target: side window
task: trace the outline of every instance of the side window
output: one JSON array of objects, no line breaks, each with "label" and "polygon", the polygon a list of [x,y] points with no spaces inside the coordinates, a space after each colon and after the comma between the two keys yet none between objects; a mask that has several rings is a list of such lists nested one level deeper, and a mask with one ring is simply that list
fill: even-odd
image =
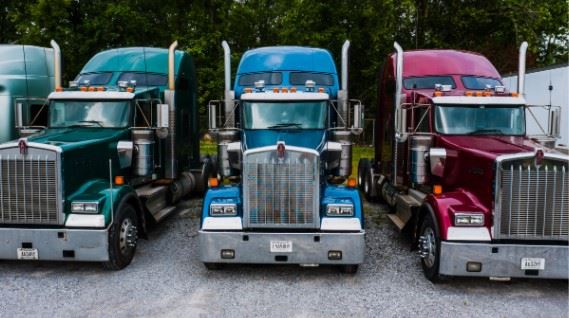
[{"label": "side window", "polygon": [[48,110],[49,108],[47,103],[36,103],[38,102],[31,104],[29,108],[30,116],[30,126],[47,126],[48,120]]},{"label": "side window", "polygon": [[430,116],[429,111],[428,113],[428,108],[424,107],[419,107],[421,108],[415,108],[415,112],[414,117],[415,122],[414,124],[416,133],[417,132],[426,132],[424,133],[430,132],[429,126]]},{"label": "side window", "polygon": [[24,127],[29,126],[47,126],[49,112],[48,114],[49,105],[46,100],[42,99],[18,99],[15,101],[16,111],[16,117],[17,119],[16,126],[20,126]]},{"label": "side window", "polygon": [[152,127],[153,123],[152,112],[152,107],[153,103],[149,100],[135,100],[135,112],[134,127]]}]

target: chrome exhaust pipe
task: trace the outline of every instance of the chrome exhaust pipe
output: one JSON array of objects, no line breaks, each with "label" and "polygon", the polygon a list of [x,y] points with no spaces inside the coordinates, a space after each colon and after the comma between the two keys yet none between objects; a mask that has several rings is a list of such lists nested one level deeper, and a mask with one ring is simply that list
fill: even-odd
[{"label": "chrome exhaust pipe", "polygon": [[55,40],[50,40],[50,44],[54,51],[54,89],[57,89],[62,87],[62,81],[61,60],[61,51],[59,46]]},{"label": "chrome exhaust pipe", "polygon": [[175,51],[178,46],[178,41],[176,40],[171,44],[169,48],[168,63],[168,86],[170,90],[175,90]]},{"label": "chrome exhaust pipe", "polygon": [[517,87],[517,91],[520,96],[524,94],[525,86],[526,61],[526,52],[527,50],[528,44],[525,40],[521,45],[519,49],[519,59],[518,74]]},{"label": "chrome exhaust pipe", "polygon": [[348,129],[350,124],[348,120],[349,103],[348,84],[348,63],[349,59],[348,55],[349,53],[350,41],[346,40],[342,46],[341,59],[341,90],[338,94],[340,113],[341,116],[344,120],[346,129]]},{"label": "chrome exhaust pipe", "polygon": [[176,123],[175,116],[176,112],[175,105],[175,51],[178,45],[178,41],[174,41],[170,46],[168,52],[168,90],[165,90],[164,95],[165,101],[169,106],[169,133],[167,137],[165,172],[165,177],[171,179],[176,179],[178,174],[176,152]]},{"label": "chrome exhaust pipe", "polygon": [[234,103],[233,102],[233,95],[231,89],[231,50],[226,40],[222,41],[222,45],[224,52],[224,73],[225,83],[224,98],[225,104],[224,108],[225,114],[225,119],[229,128],[234,127],[234,118],[232,115]]},{"label": "chrome exhaust pipe", "polygon": [[395,138],[392,146],[393,158],[392,181],[393,185],[397,187],[397,177],[398,143],[405,141],[407,136],[405,132],[406,120],[405,115],[401,108],[401,97],[403,82],[403,48],[396,42],[394,42],[394,47],[396,51],[396,84],[394,100],[395,106],[394,122]]}]

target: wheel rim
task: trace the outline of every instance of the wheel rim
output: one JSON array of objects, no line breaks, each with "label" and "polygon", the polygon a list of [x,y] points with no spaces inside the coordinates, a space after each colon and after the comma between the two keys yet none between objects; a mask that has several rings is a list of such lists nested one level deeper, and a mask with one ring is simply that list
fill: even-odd
[{"label": "wheel rim", "polygon": [[127,254],[136,247],[137,241],[137,231],[136,226],[133,221],[129,218],[125,218],[121,224],[120,228],[119,243],[120,250],[123,255]]},{"label": "wheel rim", "polygon": [[426,227],[423,233],[422,249],[425,253],[423,260],[426,266],[430,268],[434,266],[436,259],[436,239],[434,231],[431,227]]}]

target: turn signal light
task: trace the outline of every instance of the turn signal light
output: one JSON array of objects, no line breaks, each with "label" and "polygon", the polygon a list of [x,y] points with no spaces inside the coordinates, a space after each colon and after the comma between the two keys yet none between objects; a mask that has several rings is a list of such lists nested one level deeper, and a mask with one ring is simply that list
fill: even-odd
[{"label": "turn signal light", "polygon": [[208,186],[212,188],[217,187],[219,186],[219,182],[217,178],[209,178],[208,183],[210,185]]},{"label": "turn signal light", "polygon": [[351,188],[355,188],[357,186],[357,182],[355,178],[349,178],[347,181],[347,186]]},{"label": "turn signal light", "polygon": [[442,185],[434,185],[433,188],[433,192],[435,195],[439,195],[443,193]]},{"label": "turn signal light", "polygon": [[125,182],[124,177],[122,176],[115,176],[114,181],[116,185],[123,185]]}]

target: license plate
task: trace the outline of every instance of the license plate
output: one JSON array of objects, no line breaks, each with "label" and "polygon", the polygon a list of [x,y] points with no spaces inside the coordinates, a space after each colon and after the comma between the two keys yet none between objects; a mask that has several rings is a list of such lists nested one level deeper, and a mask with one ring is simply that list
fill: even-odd
[{"label": "license plate", "polygon": [[521,269],[524,270],[544,270],[545,266],[545,259],[543,258],[522,258],[521,265]]},{"label": "license plate", "polygon": [[38,258],[38,250],[35,248],[17,248],[17,258],[21,260],[37,260]]},{"label": "license plate", "polygon": [[292,252],[293,248],[292,241],[270,241],[270,252],[275,253]]}]

